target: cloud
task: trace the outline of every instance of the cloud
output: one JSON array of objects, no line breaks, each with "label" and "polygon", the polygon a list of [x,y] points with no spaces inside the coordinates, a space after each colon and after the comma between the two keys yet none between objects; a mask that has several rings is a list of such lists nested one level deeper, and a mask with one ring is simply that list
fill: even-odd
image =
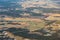
[{"label": "cloud", "polygon": [[[32,7],[37,7],[50,8],[60,8],[60,2],[55,2],[60,0],[0,0],[0,2],[3,1],[4,1],[3,4],[5,2],[7,5],[10,1],[12,3],[16,3],[12,5],[16,5],[15,4],[22,6],[23,8]],[[10,5],[10,4],[9,3],[9,5]]]},{"label": "cloud", "polygon": [[22,4],[21,4],[23,8],[32,7],[39,7],[50,8],[60,8],[60,6],[58,5],[59,4],[51,0],[24,0],[26,1],[22,2]]}]

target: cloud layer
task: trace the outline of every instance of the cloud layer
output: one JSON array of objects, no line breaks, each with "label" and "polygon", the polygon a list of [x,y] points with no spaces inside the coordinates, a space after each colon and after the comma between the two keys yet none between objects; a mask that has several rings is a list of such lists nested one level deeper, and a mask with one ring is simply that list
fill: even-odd
[{"label": "cloud layer", "polygon": [[39,7],[50,8],[60,8],[60,6],[58,2],[55,1],[57,0],[53,1],[55,0],[24,0],[26,1],[22,2],[21,6],[22,4],[22,7],[26,8],[27,7]]},{"label": "cloud layer", "polygon": [[[2,3],[6,3],[7,5],[8,3],[16,3],[14,5],[17,4],[17,5],[21,5],[23,8],[27,8],[27,7],[60,8],[60,0],[0,0],[0,5],[2,1]],[[13,5],[11,4],[11,5]],[[10,5],[10,4],[9,4]],[[1,6],[1,5],[0,6]]]}]

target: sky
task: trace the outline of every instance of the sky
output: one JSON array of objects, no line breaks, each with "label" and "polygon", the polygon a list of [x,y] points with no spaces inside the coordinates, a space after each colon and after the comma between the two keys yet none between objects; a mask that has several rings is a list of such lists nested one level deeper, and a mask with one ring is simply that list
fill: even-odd
[{"label": "sky", "polygon": [[[35,7],[35,8],[42,8],[44,11],[45,9],[50,9],[50,8],[55,10],[57,8],[57,10],[60,9],[60,0],[0,0],[0,9],[2,11],[2,10],[5,11],[6,10],[6,11],[9,11],[9,10],[15,10],[16,9],[16,10],[27,10],[27,8],[31,8],[32,7],[32,8]],[[55,8],[55,9],[54,8]]]},{"label": "sky", "polygon": [[[24,8],[31,7],[37,7],[38,6],[48,8],[60,8],[60,0],[0,0],[0,2],[5,3],[7,4],[7,2],[15,3],[20,5]],[[0,4],[1,4],[2,3],[0,3]]]}]

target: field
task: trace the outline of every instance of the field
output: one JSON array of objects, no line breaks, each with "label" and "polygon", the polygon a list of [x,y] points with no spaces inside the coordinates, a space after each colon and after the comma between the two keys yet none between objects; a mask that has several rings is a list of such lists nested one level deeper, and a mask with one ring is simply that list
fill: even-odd
[{"label": "field", "polygon": [[[9,21],[14,21],[12,22],[13,24],[7,24],[10,22],[5,22],[5,23],[4,27],[8,27],[8,28],[12,27],[21,28],[26,28],[30,30],[31,31],[32,31],[43,28],[45,25],[45,24],[44,20],[36,18],[4,18],[4,20]],[[15,26],[14,24],[15,22],[16,24]],[[18,25],[19,24],[21,25]]]},{"label": "field", "polygon": [[[60,26],[59,25],[60,24],[60,21],[49,21],[49,20],[39,19],[39,18],[11,18],[11,17],[3,18],[3,19],[1,19],[2,21],[0,22],[0,29],[4,29],[5,30],[7,29],[7,33],[8,35],[6,35],[13,38],[15,38],[16,40],[25,40],[25,39],[32,39],[32,40],[36,40],[39,39],[40,40],[40,39],[47,40],[48,39],[50,40],[50,39],[55,39],[55,37],[53,37],[53,36],[57,36],[54,33],[56,33],[56,32],[58,33],[57,31],[59,30]],[[50,38],[48,34],[50,34],[50,37],[53,33],[54,35],[52,36],[53,38]],[[43,36],[46,35],[46,38]],[[40,38],[40,36],[44,38]],[[52,34],[50,34],[51,32]],[[35,39],[36,37],[37,39]],[[47,33],[47,34],[44,34]],[[41,32],[41,31],[43,31]],[[39,30],[40,30],[40,31]],[[36,32],[35,32],[36,31]],[[39,31],[39,32],[38,31]],[[42,35],[42,36],[41,36]],[[48,37],[47,36],[48,36]],[[40,39],[39,39],[40,38]]]}]

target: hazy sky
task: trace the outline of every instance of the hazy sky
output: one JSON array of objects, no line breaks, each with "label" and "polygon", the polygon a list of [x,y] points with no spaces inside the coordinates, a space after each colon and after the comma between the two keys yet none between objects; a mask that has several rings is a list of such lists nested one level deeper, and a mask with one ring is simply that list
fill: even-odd
[{"label": "hazy sky", "polygon": [[[30,6],[37,5],[44,7],[58,7],[59,9],[60,5],[60,0],[0,0],[0,4],[7,3],[6,4],[6,5],[10,2],[18,4],[23,6],[24,7]],[[0,5],[0,6],[1,6],[2,5]],[[44,6],[45,5],[47,6]]]}]

